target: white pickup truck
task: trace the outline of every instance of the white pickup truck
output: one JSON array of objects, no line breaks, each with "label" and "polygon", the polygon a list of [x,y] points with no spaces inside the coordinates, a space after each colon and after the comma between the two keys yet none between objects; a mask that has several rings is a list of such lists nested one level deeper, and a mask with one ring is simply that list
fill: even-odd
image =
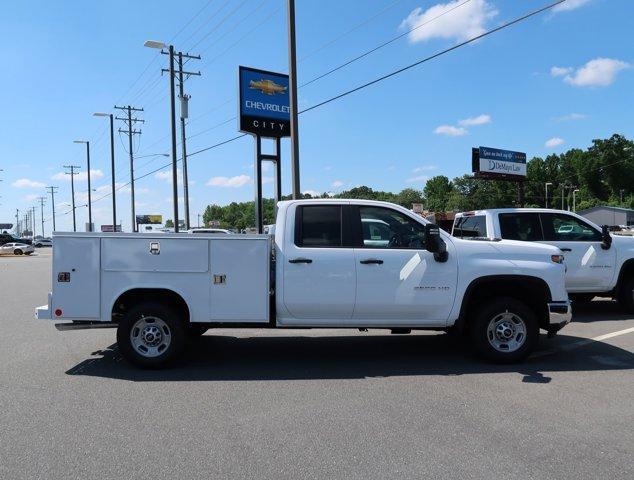
[{"label": "white pickup truck", "polygon": [[175,359],[183,350],[188,336],[201,334],[209,328],[384,328],[396,333],[408,333],[413,329],[468,331],[478,352],[489,359],[505,362],[521,360],[536,347],[540,327],[552,335],[571,320],[571,310],[564,284],[563,259],[558,248],[512,241],[466,241],[455,239],[407,209],[381,201],[335,200],[280,201],[274,235],[162,235],[111,233],[56,233],[53,254],[53,291],[47,305],[36,308],[36,318],[65,322],[55,325],[61,330],[85,328],[117,327],[117,342],[122,355],[137,366],[161,366]]},{"label": "white pickup truck", "polygon": [[558,247],[564,255],[567,269],[566,278],[566,287],[573,301],[586,302],[598,295],[615,297],[625,310],[634,313],[634,238],[623,236],[611,236],[606,226],[599,227],[576,213],[562,210],[546,209],[510,209],[481,210],[456,214],[452,233],[455,238],[494,238],[518,240],[548,244]]}]

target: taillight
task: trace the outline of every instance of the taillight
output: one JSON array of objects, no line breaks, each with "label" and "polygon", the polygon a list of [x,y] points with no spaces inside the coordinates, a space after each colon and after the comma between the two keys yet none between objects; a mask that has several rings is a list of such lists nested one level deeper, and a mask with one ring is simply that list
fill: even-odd
[{"label": "taillight", "polygon": [[60,310],[59,308],[54,311],[55,316],[58,317],[62,316],[63,313],[61,309]]},{"label": "taillight", "polygon": [[559,254],[557,255],[551,255],[551,261],[555,263],[559,263],[560,264],[564,262],[564,255]]}]

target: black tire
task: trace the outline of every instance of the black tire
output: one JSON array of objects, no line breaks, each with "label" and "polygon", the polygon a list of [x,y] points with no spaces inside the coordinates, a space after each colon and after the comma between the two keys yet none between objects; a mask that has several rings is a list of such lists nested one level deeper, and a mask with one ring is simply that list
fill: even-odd
[{"label": "black tire", "polygon": [[23,253],[23,251],[19,249],[15,249],[14,251],[14,255],[22,255]]},{"label": "black tire", "polygon": [[208,327],[200,325],[193,324],[189,324],[191,325],[188,325],[188,334],[190,338],[197,338],[203,335],[207,332],[208,328]]},{"label": "black tire", "polygon": [[[526,358],[536,348],[539,337],[539,326],[537,318],[533,310],[524,303],[509,297],[500,297],[487,300],[487,302],[476,306],[471,317],[470,328],[471,338],[475,349],[480,356],[488,360],[498,363],[511,363],[518,362]],[[511,334],[506,343],[498,338],[495,327],[496,322],[502,330],[499,335],[503,336],[510,328]],[[507,313],[512,314],[509,318],[501,317]],[[494,344],[498,344],[499,348],[495,348]],[[493,330],[489,331],[490,323]],[[505,344],[508,350],[504,351]],[[523,327],[523,334],[520,333]]]},{"label": "black tire", "polygon": [[[160,303],[146,302],[134,306],[123,315],[117,330],[117,343],[122,356],[131,363],[137,366],[145,368],[160,368],[168,366],[176,360],[183,351],[187,340],[187,328],[184,321],[175,310],[168,306]],[[143,340],[147,338],[140,335],[145,331],[148,335],[153,325],[157,331],[152,338],[162,338],[158,345],[147,347],[148,343]],[[136,333],[136,345],[132,339],[133,329]],[[145,324],[144,328],[140,329],[138,323]],[[146,354],[141,353],[143,347],[147,350]],[[150,356],[153,352],[157,355]]]},{"label": "black tire", "polygon": [[38,243],[39,244],[35,244],[36,249],[37,248],[41,248],[42,246],[42,245]]},{"label": "black tire", "polygon": [[634,313],[634,277],[631,277],[623,283],[619,291],[618,301],[622,309],[629,313]]}]

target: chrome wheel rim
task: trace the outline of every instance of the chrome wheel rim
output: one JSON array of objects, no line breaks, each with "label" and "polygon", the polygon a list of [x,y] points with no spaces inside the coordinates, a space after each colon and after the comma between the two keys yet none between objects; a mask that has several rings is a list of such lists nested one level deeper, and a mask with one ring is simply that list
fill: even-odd
[{"label": "chrome wheel rim", "polygon": [[151,316],[147,316],[136,321],[131,330],[130,335],[131,344],[135,352],[146,358],[152,358],[157,357],[164,353],[169,348],[172,339],[171,330],[167,324],[160,318]]},{"label": "chrome wheel rim", "polygon": [[507,311],[497,315],[489,322],[487,329],[487,338],[491,346],[496,350],[500,352],[507,353],[515,352],[523,346],[526,340],[526,326],[524,321],[517,314]]}]

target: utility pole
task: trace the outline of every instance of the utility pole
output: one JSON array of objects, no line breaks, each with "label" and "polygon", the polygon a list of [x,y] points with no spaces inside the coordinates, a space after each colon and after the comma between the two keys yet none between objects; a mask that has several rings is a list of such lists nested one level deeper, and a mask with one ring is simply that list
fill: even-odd
[{"label": "utility pole", "polygon": [[[189,212],[189,205],[186,148],[186,144],[185,121],[188,116],[188,104],[189,96],[185,96],[184,91],[184,75],[191,76],[200,76],[201,72],[191,72],[183,70],[183,59],[193,59],[200,60],[201,56],[188,54],[181,52],[175,52],[173,45],[169,45],[166,53],[163,49],[160,53],[169,55],[169,69],[162,69],[162,72],[167,72],[170,76],[170,96],[172,139],[172,151],[173,163],[172,167],[173,181],[174,211],[174,226],[176,234],[179,230],[178,213],[177,163],[176,143],[175,96],[175,87],[174,83],[176,74],[178,74],[179,84],[179,98],[181,102],[181,111],[180,115],[181,131],[181,142],[183,166],[183,176],[185,213],[185,223],[186,229],[190,229]],[[178,71],[176,71],[174,66],[175,56],[178,56]]]},{"label": "utility pole", "polygon": [[115,177],[115,164],[114,141],[114,119],[112,114],[105,113],[101,112],[95,112],[92,116],[105,117],[109,117],[110,127],[110,139],[111,161],[111,165],[112,205],[113,227],[113,231],[116,232],[117,231],[116,210],[116,200]]},{"label": "utility pole", "polygon": [[43,209],[46,198],[42,196],[38,197],[38,199],[40,203],[41,211],[41,221],[42,237],[45,237],[44,224],[44,211]]},{"label": "utility pole", "polygon": [[200,228],[200,219],[201,215],[199,214],[197,214],[197,219],[198,217],[197,223],[197,227]]},{"label": "utility pole", "polygon": [[74,143],[86,145],[87,161],[87,172],[88,194],[88,231],[93,231],[92,215],[91,198],[91,177],[90,154],[90,141],[76,140],[75,139]]},{"label": "utility pole", "polygon": [[561,204],[561,210],[564,210],[564,198],[565,184],[562,184],[561,187],[562,191]]},{"label": "utility pole", "polygon": [[190,227],[189,196],[188,185],[188,172],[187,159],[185,122],[188,117],[188,102],[191,96],[184,94],[184,74],[188,77],[193,75],[200,76],[201,72],[187,72],[183,71],[183,58],[194,59],[199,59],[202,57],[189,55],[178,52],[179,97],[181,104],[180,118],[181,130],[181,145],[182,151],[183,173],[184,210],[185,220],[185,226],[188,231]]},{"label": "utility pole", "polygon": [[16,209],[16,216],[15,214],[16,222],[16,236],[21,236],[19,235],[20,231],[20,226],[19,213],[19,209]]},{"label": "utility pole", "polygon": [[[74,176],[78,174],[77,170],[81,168],[79,166],[69,165],[64,165],[64,168],[70,169],[70,172],[66,172],[66,174],[71,175],[71,181],[72,203],[73,225],[73,231],[76,232],[76,222],[75,205],[74,182]],[[116,223],[115,228],[116,230]],[[114,189],[113,192],[114,194]]]},{"label": "utility pole", "polygon": [[36,224],[36,207],[34,206],[32,207],[31,208],[32,212],[31,219],[32,229],[32,233],[31,237],[33,238],[35,236]]},{"label": "utility pole", "polygon": [[295,0],[287,0],[289,65],[289,86],[291,142],[292,176],[292,199],[299,199],[301,194],[300,187],[299,152],[298,108],[297,105],[297,77],[296,54],[295,15]]},{"label": "utility pole", "polygon": [[127,117],[115,117],[116,119],[124,122],[126,129],[119,128],[119,133],[124,133],[128,135],[129,143],[130,171],[131,199],[131,224],[132,232],[137,232],[136,216],[135,211],[135,198],[134,175],[134,163],[133,140],[133,136],[142,134],[141,130],[135,130],[133,126],[137,123],[143,123],[146,121],[132,116],[132,112],[143,112],[143,108],[136,108],[129,105],[127,106],[116,106],[115,104],[114,108],[127,112]]},{"label": "utility pole", "polygon": [[[52,217],[53,221],[52,232],[56,231],[55,209],[55,205],[54,194],[55,194],[58,187],[53,186],[49,186],[45,188],[47,188],[51,196],[52,206]],[[89,204],[89,209],[90,207],[90,202]]]}]

